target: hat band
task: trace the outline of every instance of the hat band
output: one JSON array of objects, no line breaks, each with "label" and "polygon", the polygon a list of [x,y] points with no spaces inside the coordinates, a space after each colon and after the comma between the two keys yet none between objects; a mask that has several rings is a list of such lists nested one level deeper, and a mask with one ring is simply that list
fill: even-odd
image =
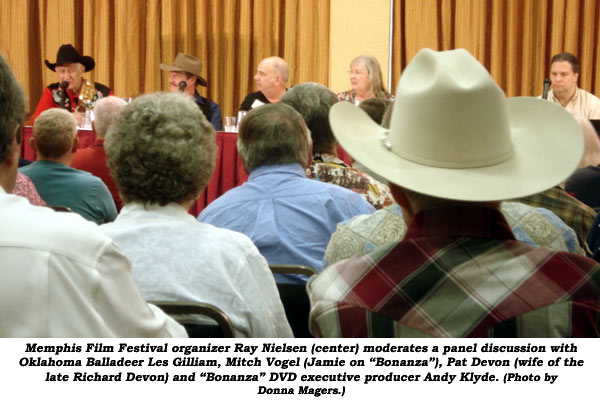
[{"label": "hat band", "polygon": [[470,162],[446,162],[437,160],[433,160],[420,156],[409,154],[394,147],[387,135],[382,135],[381,140],[382,145],[396,155],[406,160],[419,164],[434,167],[453,169],[463,169],[485,167],[499,164],[509,160],[514,154],[514,149],[511,144],[510,149],[502,154],[489,159]]}]

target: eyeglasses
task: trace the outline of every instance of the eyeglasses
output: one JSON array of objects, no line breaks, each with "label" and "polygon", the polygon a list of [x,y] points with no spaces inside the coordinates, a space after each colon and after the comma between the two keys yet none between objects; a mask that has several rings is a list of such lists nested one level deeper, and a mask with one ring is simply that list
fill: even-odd
[{"label": "eyeglasses", "polygon": [[348,74],[351,75],[360,75],[367,74],[367,72],[362,70],[348,70]]}]

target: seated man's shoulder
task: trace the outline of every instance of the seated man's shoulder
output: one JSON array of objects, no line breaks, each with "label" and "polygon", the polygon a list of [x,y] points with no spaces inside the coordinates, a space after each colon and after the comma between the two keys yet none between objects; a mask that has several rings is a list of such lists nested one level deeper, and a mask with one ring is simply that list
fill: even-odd
[{"label": "seated man's shoulder", "polygon": [[244,234],[239,232],[205,223],[199,222],[198,226],[202,231],[205,236],[203,239],[208,246],[211,246],[216,250],[234,255],[239,255],[241,253],[248,255],[253,255],[258,254],[258,250],[250,238]]},{"label": "seated man's shoulder", "polygon": [[98,91],[105,97],[109,95],[111,91],[110,88],[103,84],[98,82],[94,82],[94,86],[96,89]]},{"label": "seated man's shoulder", "polygon": [[3,229],[10,230],[9,238],[21,241],[27,247],[57,252],[70,256],[98,251],[111,244],[112,240],[100,232],[96,224],[85,220],[79,215],[74,213],[54,212],[51,208],[32,206],[23,198],[12,197],[7,201],[3,201],[2,208],[1,224]]},{"label": "seated man's shoulder", "polygon": [[362,208],[369,208],[369,212],[375,211],[373,207],[369,203],[365,201],[361,195],[351,190],[338,185],[319,181],[319,180],[306,178],[305,181],[308,182],[314,194],[328,194],[333,200],[340,201],[345,201]]}]

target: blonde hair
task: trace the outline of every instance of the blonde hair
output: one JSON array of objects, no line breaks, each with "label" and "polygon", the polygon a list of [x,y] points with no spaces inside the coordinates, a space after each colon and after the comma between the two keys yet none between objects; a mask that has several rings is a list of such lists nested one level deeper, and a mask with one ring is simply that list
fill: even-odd
[{"label": "blonde hair", "polygon": [[56,108],[51,108],[41,113],[35,121],[33,127],[33,137],[35,141],[36,148],[40,155],[47,158],[58,158],[71,150],[77,131],[77,126],[76,121],[72,114],[64,109]]},{"label": "blonde hair", "polygon": [[377,60],[374,56],[370,55],[360,55],[352,60],[350,64],[350,70],[354,65],[360,64],[364,66],[367,71],[369,75],[370,90],[372,97],[379,98],[388,98],[388,94],[385,89],[383,83],[383,79],[381,69],[379,64]]}]

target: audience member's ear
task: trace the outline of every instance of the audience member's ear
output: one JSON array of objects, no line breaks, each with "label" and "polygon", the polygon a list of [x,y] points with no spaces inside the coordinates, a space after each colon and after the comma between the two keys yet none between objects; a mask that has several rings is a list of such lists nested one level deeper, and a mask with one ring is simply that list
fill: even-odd
[{"label": "audience member's ear", "polygon": [[31,147],[36,153],[38,152],[37,149],[36,145],[35,140],[32,136],[29,140],[29,143]]},{"label": "audience member's ear", "polygon": [[77,151],[79,144],[79,138],[76,136],[75,135],[72,147],[71,152],[74,153]]}]

